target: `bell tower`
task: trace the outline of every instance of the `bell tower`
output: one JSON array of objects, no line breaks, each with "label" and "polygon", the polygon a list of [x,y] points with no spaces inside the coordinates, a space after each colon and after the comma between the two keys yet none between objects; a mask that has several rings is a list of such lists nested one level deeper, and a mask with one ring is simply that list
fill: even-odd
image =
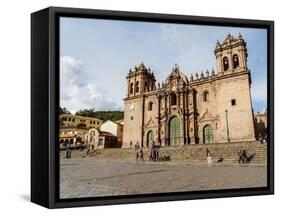
[{"label": "bell tower", "polygon": [[225,40],[221,43],[218,41],[216,45],[214,53],[216,57],[218,75],[220,76],[221,75],[234,73],[243,72],[248,70],[247,63],[247,56],[248,56],[247,52],[246,43],[242,37],[243,36],[239,33],[238,37],[236,38],[234,37],[230,34],[228,34]]},{"label": "bell tower", "polygon": [[154,90],[156,86],[155,87],[155,82],[156,82],[154,74],[149,67],[147,68],[142,62],[139,66],[135,66],[134,70],[132,70],[130,69],[128,74],[127,76],[128,88],[127,93],[127,97],[131,97],[140,95],[144,93],[145,92]]},{"label": "bell tower", "polygon": [[145,102],[146,92],[154,91],[156,89],[155,82],[156,82],[154,74],[151,69],[146,67],[142,62],[139,66],[135,66],[134,70],[130,69],[128,74],[126,78],[127,78],[127,94],[125,99],[124,97],[124,120],[123,135],[123,139],[122,148],[128,148],[137,144],[143,147],[144,143],[143,138],[144,137],[143,130],[144,124]]}]

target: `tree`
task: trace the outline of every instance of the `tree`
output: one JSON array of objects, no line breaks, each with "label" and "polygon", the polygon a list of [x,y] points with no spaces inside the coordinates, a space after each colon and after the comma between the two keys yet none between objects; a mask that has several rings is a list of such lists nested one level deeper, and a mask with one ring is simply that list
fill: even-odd
[{"label": "tree", "polygon": [[59,108],[59,112],[60,116],[62,114],[71,114],[69,110],[65,107],[61,108],[60,106]]},{"label": "tree", "polygon": [[94,114],[95,109],[91,108],[93,109],[81,109],[74,114],[76,115],[88,117],[95,117],[93,116]]},{"label": "tree", "polygon": [[123,119],[124,113],[123,111],[109,111],[111,110],[105,111],[96,111],[93,109],[81,109],[74,114],[76,115],[90,117],[92,117],[97,118],[104,121],[108,120],[115,121]]}]

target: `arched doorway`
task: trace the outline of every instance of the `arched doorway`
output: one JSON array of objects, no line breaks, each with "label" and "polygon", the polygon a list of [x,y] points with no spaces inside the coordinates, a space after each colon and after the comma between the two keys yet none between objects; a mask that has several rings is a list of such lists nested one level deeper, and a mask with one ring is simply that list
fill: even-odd
[{"label": "arched doorway", "polygon": [[147,147],[149,147],[153,140],[153,132],[151,129],[147,134]]},{"label": "arched doorway", "polygon": [[214,140],[213,135],[213,130],[211,126],[210,125],[206,125],[203,130],[204,144],[213,143]]},{"label": "arched doorway", "polygon": [[179,118],[175,116],[176,117],[172,117],[169,122],[169,145],[173,145],[181,143],[180,142],[180,122]]}]

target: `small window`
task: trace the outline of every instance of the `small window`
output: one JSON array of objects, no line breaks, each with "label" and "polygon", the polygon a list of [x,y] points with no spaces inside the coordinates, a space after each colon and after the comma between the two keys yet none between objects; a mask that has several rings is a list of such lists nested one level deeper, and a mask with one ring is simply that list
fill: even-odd
[{"label": "small window", "polygon": [[177,105],[177,97],[175,93],[172,93],[171,96],[171,106]]},{"label": "small window", "polygon": [[71,118],[69,118],[69,121],[71,121]]},{"label": "small window", "polygon": [[92,124],[92,121],[90,121],[90,124]]},{"label": "small window", "polygon": [[94,124],[97,122],[93,121],[93,125]]},{"label": "small window", "polygon": [[75,119],[72,119],[72,122],[75,122]]},{"label": "small window", "polygon": [[133,116],[131,116],[131,120],[133,120]]},{"label": "small window", "polygon": [[149,102],[148,105],[148,111],[151,111],[153,107],[153,102]]},{"label": "small window", "polygon": [[231,105],[234,106],[236,105],[236,100],[234,99],[231,100]]},{"label": "small window", "polygon": [[209,92],[207,91],[206,90],[203,94],[203,101],[208,102],[209,100]]}]

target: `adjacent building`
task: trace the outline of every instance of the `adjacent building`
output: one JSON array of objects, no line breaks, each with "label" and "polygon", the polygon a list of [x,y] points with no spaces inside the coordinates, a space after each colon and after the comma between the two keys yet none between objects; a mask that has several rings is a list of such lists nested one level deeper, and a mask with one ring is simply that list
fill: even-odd
[{"label": "adjacent building", "polygon": [[100,128],[101,125],[103,121],[99,119],[91,117],[80,116],[76,115],[68,114],[61,114],[59,118],[61,127],[62,126],[75,126],[87,128],[87,129],[92,128]]},{"label": "adjacent building", "polygon": [[112,134],[117,137],[117,144],[120,148],[122,144],[123,132],[123,127],[122,120],[118,121],[119,122],[114,122],[110,120],[106,120],[108,121],[103,122],[101,126],[101,131],[108,132]]},{"label": "adjacent building", "polygon": [[78,127],[76,126],[63,126],[61,128],[60,126],[59,137],[60,148],[62,149],[67,148],[65,147],[70,146],[74,148],[80,148],[85,142],[85,135],[87,131],[87,129]]},{"label": "adjacent building", "polygon": [[80,116],[68,114],[61,114],[59,117],[60,124],[60,128],[59,137],[60,148],[63,149],[70,145],[71,147],[75,148],[79,148],[85,144],[85,136],[88,130],[92,128],[100,128],[101,124],[102,124],[102,120],[96,118]]},{"label": "adjacent building", "polygon": [[251,75],[247,63],[248,56],[246,43],[240,34],[237,38],[229,34],[223,42],[217,42],[214,52],[217,66],[217,71],[212,70],[204,72],[197,72],[188,79],[186,75],[181,71],[178,65],[175,65],[165,81],[166,82],[156,84],[156,80],[153,72],[142,63],[129,72],[127,76],[127,94],[124,100],[124,120],[123,143],[122,147],[126,148],[133,144],[139,143],[140,146],[149,147],[152,141],[159,142],[162,146],[222,142],[251,141],[255,140],[254,116],[253,114],[251,94],[250,90],[251,86]]},{"label": "adjacent building", "polygon": [[77,148],[84,147],[87,145],[91,146],[92,149],[108,148],[112,148],[121,147],[122,143],[123,133],[123,120],[119,120],[118,122],[114,122],[110,120],[104,122],[100,119],[89,117],[79,116],[68,114],[63,114],[59,116],[60,122],[60,127],[59,138],[60,148],[63,149],[70,145],[73,148]]},{"label": "adjacent building", "polygon": [[259,112],[254,115],[255,128],[256,136],[257,138],[261,136],[263,137],[267,135],[267,128],[268,130],[267,126],[268,118],[267,111],[266,109],[263,113],[259,113]]},{"label": "adjacent building", "polygon": [[93,150],[107,148],[113,148],[117,147],[117,136],[109,132],[103,131],[100,130],[95,128],[90,128],[85,135],[85,145],[87,145]]}]

